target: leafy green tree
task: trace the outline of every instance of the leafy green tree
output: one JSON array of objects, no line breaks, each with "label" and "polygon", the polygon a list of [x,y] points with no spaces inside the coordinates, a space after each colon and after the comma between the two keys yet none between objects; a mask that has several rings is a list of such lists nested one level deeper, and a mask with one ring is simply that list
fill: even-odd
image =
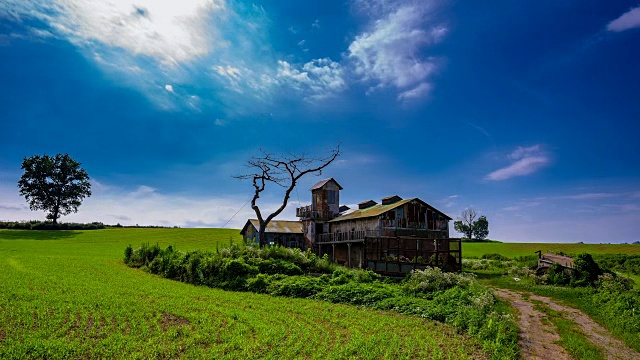
[{"label": "leafy green tree", "polygon": [[478,240],[482,241],[486,239],[489,233],[489,224],[486,218],[487,217],[483,215],[478,218],[478,219],[473,225],[472,231],[475,238]]},{"label": "leafy green tree", "polygon": [[459,218],[460,220],[454,222],[454,229],[458,232],[464,234],[466,239],[472,239],[475,220],[478,212],[474,209],[470,208],[464,210]]},{"label": "leafy green tree", "polygon": [[20,193],[28,202],[31,210],[43,210],[48,212],[47,218],[55,223],[60,216],[64,216],[77,211],[83,199],[91,195],[91,186],[87,172],[80,167],[80,163],[74,160],[67,154],[58,154],[54,156],[42,155],[35,155],[24,159],[21,169],[25,170],[18,183]]}]

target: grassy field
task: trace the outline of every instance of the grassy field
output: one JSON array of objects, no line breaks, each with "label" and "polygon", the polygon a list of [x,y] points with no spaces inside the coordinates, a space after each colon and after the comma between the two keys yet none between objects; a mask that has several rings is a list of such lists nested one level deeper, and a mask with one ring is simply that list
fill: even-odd
[{"label": "grassy field", "polygon": [[485,358],[476,340],[455,333],[449,326],[415,317],[311,300],[274,297],[250,293],[229,292],[167,280],[126,266],[122,262],[124,248],[129,244],[137,247],[143,242],[173,245],[182,250],[213,249],[241,240],[237,230],[201,229],[105,229],[107,230],[53,232],[0,230],[0,358],[172,358],[182,356],[190,358],[407,358],[448,359]]},{"label": "grassy field", "polygon": [[463,243],[462,248],[463,256],[468,258],[473,257],[478,258],[485,254],[492,254],[496,253],[511,258],[534,255],[536,251],[540,250],[544,253],[551,252],[562,252],[566,254],[575,255],[582,253],[599,254],[640,254],[640,245],[604,244],[582,244],[540,243]]}]

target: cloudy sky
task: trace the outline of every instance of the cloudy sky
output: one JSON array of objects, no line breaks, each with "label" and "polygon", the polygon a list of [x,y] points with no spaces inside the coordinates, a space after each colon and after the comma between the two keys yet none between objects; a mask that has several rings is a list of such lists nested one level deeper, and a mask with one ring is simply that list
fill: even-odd
[{"label": "cloudy sky", "polygon": [[[156,0],[3,0],[0,9],[0,220],[44,219],[44,212],[30,212],[16,187],[23,158],[35,154],[68,153],[83,164],[93,181],[93,196],[64,221],[101,221],[107,223],[221,227],[240,227],[252,214],[246,203],[250,199],[251,185],[231,177],[246,172],[243,162],[260,151],[323,154],[339,141],[344,154],[322,174],[334,177],[344,188],[340,199],[347,205],[391,195],[419,197],[454,218],[469,206],[488,216],[491,238],[508,241],[625,242],[640,240],[640,77],[640,3],[633,1],[492,1],[488,2],[403,0],[292,1]],[[296,205],[310,202],[309,188],[318,178],[304,178],[281,219],[294,219]],[[264,208],[273,208],[279,200],[277,190],[260,198]]]}]

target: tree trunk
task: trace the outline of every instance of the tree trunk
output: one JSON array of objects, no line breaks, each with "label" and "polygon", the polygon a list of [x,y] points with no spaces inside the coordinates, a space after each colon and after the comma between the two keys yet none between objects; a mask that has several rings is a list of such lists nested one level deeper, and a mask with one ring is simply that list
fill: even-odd
[{"label": "tree trunk", "polygon": [[261,224],[260,227],[258,234],[258,238],[259,246],[262,247],[267,245],[267,241],[265,233],[266,229],[266,224]]}]

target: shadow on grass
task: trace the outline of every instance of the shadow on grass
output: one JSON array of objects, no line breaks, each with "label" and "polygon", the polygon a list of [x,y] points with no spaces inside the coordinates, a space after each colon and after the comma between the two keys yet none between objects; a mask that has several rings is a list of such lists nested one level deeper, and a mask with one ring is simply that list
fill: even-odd
[{"label": "shadow on grass", "polygon": [[58,230],[54,231],[48,230],[0,230],[0,240],[55,240],[68,239],[76,236],[81,233],[77,231],[65,230]]}]

